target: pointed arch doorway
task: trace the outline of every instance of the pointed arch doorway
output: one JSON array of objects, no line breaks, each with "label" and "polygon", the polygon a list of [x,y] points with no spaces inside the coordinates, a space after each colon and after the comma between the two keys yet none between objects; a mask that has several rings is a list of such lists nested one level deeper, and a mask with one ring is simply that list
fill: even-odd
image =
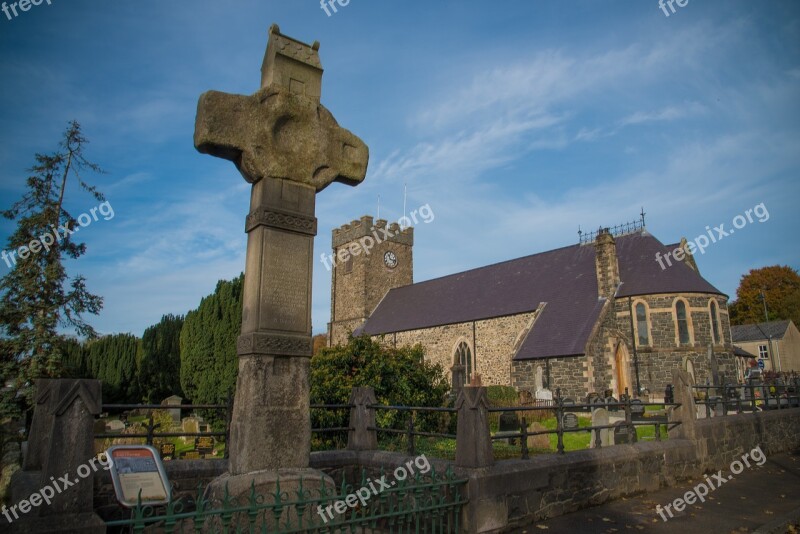
[{"label": "pointed arch doorway", "polygon": [[633,391],[630,379],[630,357],[627,348],[623,343],[619,343],[615,351],[614,366],[613,373],[615,385],[614,390],[616,399],[620,399],[627,389],[629,394]]}]

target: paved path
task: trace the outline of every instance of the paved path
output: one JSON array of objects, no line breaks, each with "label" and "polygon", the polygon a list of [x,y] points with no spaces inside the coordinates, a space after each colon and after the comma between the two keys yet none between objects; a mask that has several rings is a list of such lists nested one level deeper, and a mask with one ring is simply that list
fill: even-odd
[{"label": "paved path", "polygon": [[[656,505],[664,507],[700,483],[702,479],[684,483],[678,487],[663,489],[656,492],[616,501],[549,520],[539,521],[525,527],[514,530],[512,534],[529,534],[552,533],[601,534],[643,532],[678,534],[719,534],[757,532],[800,533],[800,529],[783,527],[790,519],[796,526],[800,521],[800,450],[790,454],[783,454],[768,458],[764,466],[748,468],[710,493],[703,504],[690,505],[682,512],[673,512],[674,517],[665,521],[656,513]],[[726,479],[731,473],[726,469],[722,474]]]}]

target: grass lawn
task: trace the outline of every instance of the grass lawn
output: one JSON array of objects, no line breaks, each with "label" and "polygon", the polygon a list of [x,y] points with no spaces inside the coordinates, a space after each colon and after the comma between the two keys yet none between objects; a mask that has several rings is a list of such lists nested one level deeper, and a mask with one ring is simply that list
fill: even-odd
[{"label": "grass lawn", "polygon": [[[417,437],[415,441],[417,455],[424,454],[428,457],[455,460],[456,443],[454,439],[431,438]],[[589,449],[591,432],[588,430],[565,432],[563,437],[565,452]],[[520,458],[521,454],[520,439],[516,439],[514,445],[509,445],[506,440],[493,440],[493,452],[496,460]],[[392,436],[379,439],[379,446],[380,450],[407,452],[407,441],[405,436]],[[636,426],[637,438],[641,441],[655,440],[655,425]],[[529,449],[529,455],[556,453],[557,449],[557,442],[558,438],[556,434],[549,434],[550,447],[546,449]],[[540,422],[548,430],[556,430],[556,417],[550,417]],[[587,428],[591,426],[591,419],[587,417],[578,417],[579,428]],[[666,426],[661,426],[661,439],[667,440]]]}]

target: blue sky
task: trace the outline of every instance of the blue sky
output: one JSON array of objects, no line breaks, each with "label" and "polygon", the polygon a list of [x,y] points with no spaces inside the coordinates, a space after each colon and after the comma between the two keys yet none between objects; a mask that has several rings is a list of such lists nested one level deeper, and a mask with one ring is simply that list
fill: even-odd
[{"label": "blue sky", "polygon": [[[105,310],[90,322],[102,333],[129,332],[139,335],[165,313],[186,313],[222,279],[230,279],[243,270],[249,187],[230,163],[195,152],[192,142],[197,97],[208,89],[247,94],[257,91],[268,26],[277,22],[284,33],[307,42],[320,40],[324,75],[322,101],[341,123],[370,145],[370,164],[366,181],[355,189],[336,183],[318,195],[316,257],[330,249],[331,229],[367,213],[374,215],[381,195],[381,217],[396,221],[402,214],[404,183],[408,188],[408,208],[430,204],[436,219],[416,228],[415,281],[419,281],[575,243],[578,231],[633,220],[644,206],[649,231],[666,244],[697,236],[763,202],[770,220],[750,223],[696,257],[703,275],[721,290],[733,296],[740,277],[750,269],[777,263],[800,267],[797,242],[800,231],[800,2],[789,0],[692,0],[667,18],[656,0],[487,1],[397,1],[353,0],[329,18],[316,0],[141,1],[52,0],[10,19],[0,13],[0,207],[7,208],[21,195],[34,152],[52,152],[68,120],[77,119],[91,141],[86,154],[109,172],[92,178],[114,207],[114,219],[94,222],[79,234],[89,250],[69,271],[86,275],[90,290],[105,297]],[[330,273],[318,262],[314,263],[313,332],[323,332],[329,319]],[[76,216],[98,205],[90,196],[70,189],[67,204]],[[0,222],[0,239],[4,245],[13,225]]]}]

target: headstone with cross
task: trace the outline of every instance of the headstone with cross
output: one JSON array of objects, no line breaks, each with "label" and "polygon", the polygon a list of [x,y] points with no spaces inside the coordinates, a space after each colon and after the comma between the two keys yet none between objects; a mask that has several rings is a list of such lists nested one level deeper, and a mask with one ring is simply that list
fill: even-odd
[{"label": "headstone with cross", "polygon": [[269,40],[262,67],[261,89],[249,96],[210,91],[199,97],[194,142],[198,151],[232,161],[247,182],[252,184],[250,208],[245,227],[248,234],[241,333],[237,343],[239,367],[231,426],[229,475],[284,469],[305,469],[309,466],[311,434],[310,421],[311,292],[314,237],[318,228],[315,216],[315,195],[336,180],[354,186],[365,179],[369,149],[359,138],[339,126],[331,113],[320,103],[322,71],[317,42],[309,45],[281,34],[277,24],[269,28]]}]

